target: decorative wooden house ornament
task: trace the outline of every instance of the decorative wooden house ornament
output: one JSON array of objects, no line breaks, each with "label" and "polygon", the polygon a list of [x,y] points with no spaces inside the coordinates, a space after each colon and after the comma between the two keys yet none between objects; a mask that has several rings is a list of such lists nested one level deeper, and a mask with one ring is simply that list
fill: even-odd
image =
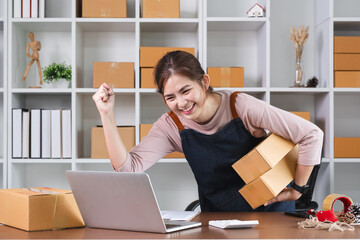
[{"label": "decorative wooden house ornament", "polygon": [[251,7],[247,12],[248,17],[264,17],[265,15],[265,9],[258,4],[257,3]]}]

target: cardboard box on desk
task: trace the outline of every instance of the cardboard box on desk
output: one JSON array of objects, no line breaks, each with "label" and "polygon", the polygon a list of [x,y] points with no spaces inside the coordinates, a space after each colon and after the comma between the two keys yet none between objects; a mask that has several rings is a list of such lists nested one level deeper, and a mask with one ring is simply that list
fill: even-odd
[{"label": "cardboard box on desk", "polygon": [[0,223],[28,231],[48,230],[78,227],[83,227],[84,223],[73,195],[71,191],[43,187],[41,188],[7,189],[0,189]]},{"label": "cardboard box on desk", "polygon": [[172,51],[179,50],[191,53],[191,54],[195,55],[195,48],[185,48],[165,47],[140,47],[140,67],[155,67],[158,61],[167,53]]},{"label": "cardboard box on desk", "polygon": [[360,147],[359,149],[360,143],[360,138],[350,137],[348,138],[334,138],[334,157],[337,158],[359,158],[360,156]]},{"label": "cardboard box on desk", "polygon": [[208,75],[209,73],[210,79],[210,85],[213,87],[244,87],[244,68],[242,67],[208,67],[207,70]]},{"label": "cardboard box on desk", "polygon": [[269,200],[275,197],[294,179],[295,175],[296,168],[298,156],[298,145],[297,145],[283,158],[271,169],[262,175],[258,178],[247,184],[239,190],[240,193],[250,205],[254,209],[262,205]]},{"label": "cardboard box on desk", "polygon": [[127,16],[127,4],[126,0],[82,0],[82,17],[85,18],[126,18]]},{"label": "cardboard box on desk", "polygon": [[93,88],[99,88],[102,83],[106,82],[111,86],[115,88],[134,88],[134,82],[135,84],[134,75],[134,62],[93,62]]},{"label": "cardboard box on desk", "polygon": [[[106,144],[104,132],[102,127],[93,127],[91,130],[91,158],[98,159],[108,159],[109,157]],[[131,126],[127,127],[117,127],[118,132],[128,152],[129,151],[135,146],[135,127]]]},{"label": "cardboard box on desk", "polygon": [[145,18],[180,18],[180,0],[142,0],[142,17]]},{"label": "cardboard box on desk", "polygon": [[264,140],[248,153],[232,165],[233,168],[244,181],[246,184],[258,178],[276,165],[294,148],[295,144],[292,142],[272,133]]},{"label": "cardboard box on desk", "polygon": [[[140,124],[140,141],[143,137],[147,136],[148,132],[149,132],[153,125],[154,124]],[[185,158],[184,154],[179,152],[173,152],[169,154],[162,158]]]}]

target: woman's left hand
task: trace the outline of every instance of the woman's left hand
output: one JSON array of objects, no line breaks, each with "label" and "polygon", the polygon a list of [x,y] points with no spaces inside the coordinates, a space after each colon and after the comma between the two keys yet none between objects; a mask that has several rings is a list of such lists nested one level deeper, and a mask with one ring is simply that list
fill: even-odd
[{"label": "woman's left hand", "polygon": [[301,197],[302,194],[301,193],[297,191],[292,188],[284,188],[276,197],[269,200],[263,205],[266,206],[272,203],[282,201],[291,201],[296,200]]}]

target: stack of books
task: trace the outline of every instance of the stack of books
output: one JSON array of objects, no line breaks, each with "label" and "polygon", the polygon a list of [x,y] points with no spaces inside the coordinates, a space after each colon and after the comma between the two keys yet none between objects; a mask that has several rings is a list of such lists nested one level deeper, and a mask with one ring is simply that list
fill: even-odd
[{"label": "stack of books", "polygon": [[71,158],[72,153],[71,150],[71,110],[66,110],[58,109],[54,110],[36,109],[29,109],[14,108],[12,111],[12,158],[39,158],[50,159]]},{"label": "stack of books", "polygon": [[14,9],[13,7],[14,13],[14,18],[44,18],[45,16],[45,0],[14,0]]}]

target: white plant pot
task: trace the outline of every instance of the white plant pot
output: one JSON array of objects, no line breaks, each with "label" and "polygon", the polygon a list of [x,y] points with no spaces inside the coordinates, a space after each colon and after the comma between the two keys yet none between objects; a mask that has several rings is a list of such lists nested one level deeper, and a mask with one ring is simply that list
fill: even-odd
[{"label": "white plant pot", "polygon": [[69,84],[70,82],[65,79],[60,79],[57,81],[52,81],[49,83],[43,82],[42,88],[69,88]]}]

